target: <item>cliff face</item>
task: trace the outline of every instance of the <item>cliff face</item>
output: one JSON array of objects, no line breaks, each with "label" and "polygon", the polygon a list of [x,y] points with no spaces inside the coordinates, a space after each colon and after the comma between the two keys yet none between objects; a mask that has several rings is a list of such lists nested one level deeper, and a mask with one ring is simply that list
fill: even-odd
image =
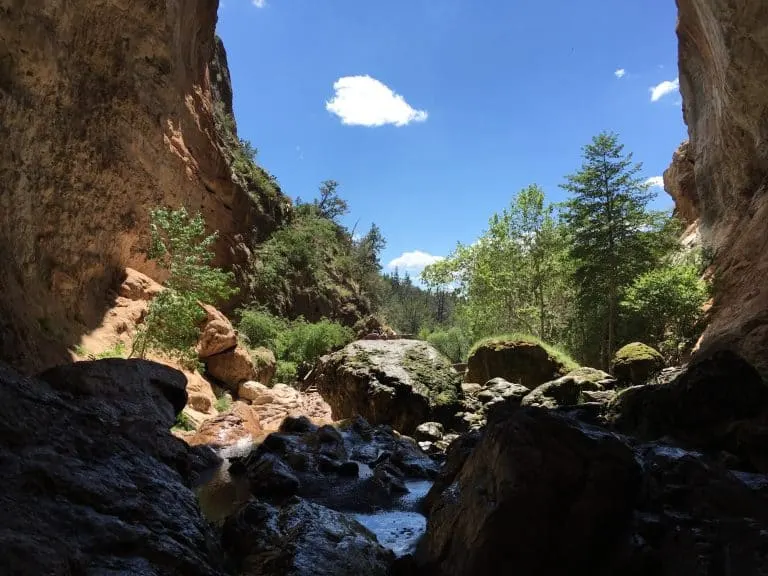
[{"label": "cliff face", "polygon": [[710,323],[701,343],[701,352],[722,346],[733,346],[759,367],[763,374],[768,373],[768,285],[764,280],[768,275],[768,141],[768,73],[768,4],[760,0],[733,2],[729,0],[678,0],[679,16],[678,26],[680,81],[685,119],[689,129],[691,159],[699,201],[700,221],[704,242],[715,251],[715,300]]},{"label": "cliff face", "polygon": [[289,204],[281,193],[266,195],[247,191],[248,183],[231,176],[226,143],[216,131],[215,111],[231,114],[231,92],[223,49],[214,34],[218,4],[216,0],[154,0],[138,3],[111,0],[95,3],[84,0],[0,0],[0,163],[0,336],[0,357],[24,368],[38,368],[62,360],[62,351],[76,339],[77,333],[97,326],[108,304],[104,296],[127,265],[158,278],[158,272],[145,259],[149,210],[159,206],[183,207],[203,214],[210,229],[220,230],[216,263],[236,269],[248,259],[248,240],[265,238],[283,218]]}]

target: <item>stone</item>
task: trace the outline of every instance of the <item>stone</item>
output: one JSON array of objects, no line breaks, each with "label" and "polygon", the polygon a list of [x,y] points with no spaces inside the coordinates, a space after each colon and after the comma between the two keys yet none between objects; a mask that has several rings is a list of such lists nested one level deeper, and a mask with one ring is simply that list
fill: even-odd
[{"label": "stone", "polygon": [[193,576],[225,575],[223,560],[214,535],[198,509],[192,487],[220,461],[209,448],[192,448],[169,433],[177,414],[186,404],[185,379],[182,372],[148,361],[111,359],[72,364],[46,371],[37,378],[24,378],[0,363],[0,456],[3,484],[0,496],[0,552],[4,574],[59,574],[66,573],[119,574],[189,574]]},{"label": "stone", "polygon": [[673,214],[688,226],[697,221],[700,215],[699,210],[699,199],[696,187],[694,160],[689,141],[685,140],[674,153],[671,165],[663,172],[664,190],[672,197],[675,206]]},{"label": "stone", "polygon": [[238,394],[241,399],[251,403],[253,412],[258,415],[262,427],[266,430],[277,430],[285,418],[291,417],[306,416],[313,422],[323,425],[332,421],[331,408],[316,391],[307,390],[300,391],[286,384],[276,384],[271,388],[257,382],[250,381],[239,385]]},{"label": "stone", "polygon": [[585,401],[584,394],[588,392],[596,392],[601,390],[602,386],[600,382],[605,381],[612,382],[612,378],[602,371],[582,368],[558,379],[541,385],[528,393],[519,404],[523,406],[533,406],[552,409],[581,403]]},{"label": "stone", "polygon": [[649,346],[639,342],[634,342],[624,346],[615,353],[611,363],[611,372],[616,379],[626,384],[636,385],[644,384],[653,376],[661,371],[664,367],[664,360],[661,354]]},{"label": "stone", "polygon": [[247,381],[258,380],[258,371],[249,351],[244,346],[237,346],[236,348],[220,354],[206,358],[206,370],[207,374],[219,381],[230,390],[237,392],[239,384]]},{"label": "stone", "polygon": [[238,574],[260,576],[356,576],[360,575],[387,576],[395,555],[380,545],[373,534],[349,516],[299,498],[293,498],[280,508],[266,502],[250,501],[224,523],[222,534],[224,549],[235,559]]},{"label": "stone", "polygon": [[428,441],[435,442],[440,440],[444,435],[444,429],[441,423],[433,422],[426,422],[417,427],[414,433],[414,438],[418,441]]},{"label": "stone", "polygon": [[427,498],[428,516],[427,532],[419,544],[415,556],[421,572],[452,576],[476,574],[599,574],[601,562],[609,561],[614,550],[621,547],[626,529],[632,519],[634,500],[641,486],[640,469],[631,450],[612,435],[595,430],[585,431],[580,424],[550,412],[529,408],[518,408],[503,418],[493,418],[473,448],[471,440],[466,446],[454,443],[456,455],[449,453],[447,464]]},{"label": "stone", "polygon": [[196,349],[199,358],[204,359],[235,348],[237,344],[237,334],[231,323],[226,316],[214,307],[206,304],[200,304],[206,314],[206,319],[201,329],[199,340]]},{"label": "stone", "polygon": [[400,339],[396,340],[364,340],[353,342],[341,350],[321,358],[306,381],[307,386],[314,386],[331,407],[333,416],[336,420],[360,415],[374,424],[388,424],[405,434],[412,434],[418,425],[428,420],[448,424],[458,409],[461,396],[460,377],[453,369],[447,359],[429,344],[420,341]]},{"label": "stone", "polygon": [[500,339],[486,340],[470,353],[465,381],[470,382],[486,382],[497,377],[521,384],[530,390],[567,373],[570,369],[563,361],[557,358],[541,345],[535,342],[518,339]]},{"label": "stone", "polygon": [[197,371],[193,372],[184,371],[187,381],[186,389],[188,396],[188,400],[187,404],[196,411],[204,414],[213,416],[217,414],[215,407],[216,401],[216,397],[211,384]]},{"label": "stone", "polygon": [[124,278],[118,289],[118,295],[129,300],[137,300],[150,301],[163,289],[162,285],[155,281],[145,274],[131,268],[126,268]]},{"label": "stone", "polygon": [[238,388],[238,397],[243,400],[255,404],[266,404],[274,402],[274,398],[269,387],[259,382],[247,381],[240,384]]},{"label": "stone", "polygon": [[748,440],[753,434],[759,437],[765,424],[768,411],[768,388],[755,368],[733,352],[724,350],[693,362],[673,380],[666,384],[631,387],[621,392],[608,407],[608,419],[618,431],[648,440],[671,437],[688,447],[710,450],[726,450],[743,458],[746,463],[768,472],[759,462],[760,458],[754,451],[754,444]]},{"label": "stone", "polygon": [[265,435],[260,424],[258,417],[249,405],[239,401],[233,403],[230,409],[215,416],[207,419],[202,422],[194,434],[183,437],[191,445],[206,445],[220,447],[230,446],[244,440],[255,441],[261,438]]}]

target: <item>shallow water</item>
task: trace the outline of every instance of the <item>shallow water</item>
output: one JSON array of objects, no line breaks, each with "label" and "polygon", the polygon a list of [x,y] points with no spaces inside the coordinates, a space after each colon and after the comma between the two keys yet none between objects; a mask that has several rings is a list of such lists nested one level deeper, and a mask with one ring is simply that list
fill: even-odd
[{"label": "shallow water", "polygon": [[422,480],[405,482],[409,492],[397,501],[395,505],[397,509],[391,510],[383,510],[370,514],[353,514],[355,519],[375,534],[380,544],[394,552],[399,557],[413,552],[419,540],[426,530],[426,518],[420,513],[416,511],[420,502],[426,495],[432,485],[432,481]]}]

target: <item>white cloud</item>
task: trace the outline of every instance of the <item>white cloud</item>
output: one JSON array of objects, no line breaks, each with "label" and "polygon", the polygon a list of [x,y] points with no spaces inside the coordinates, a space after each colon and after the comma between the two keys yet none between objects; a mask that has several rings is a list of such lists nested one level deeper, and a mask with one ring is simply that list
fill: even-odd
[{"label": "white cloud", "polygon": [[340,118],[343,124],[373,127],[391,124],[398,126],[404,126],[412,122],[425,122],[429,114],[424,110],[417,110],[411,107],[401,95],[397,94],[380,81],[367,75],[363,76],[348,76],[339,78],[333,85],[335,93],[332,99],[326,102],[326,109]]},{"label": "white cloud", "polygon": [[665,96],[675,92],[679,90],[679,77],[672,81],[664,81],[657,85],[650,88],[652,102],[656,102]]},{"label": "white cloud", "polygon": [[662,176],[655,176],[648,178],[645,182],[645,184],[653,188],[664,188],[664,182]]},{"label": "white cloud", "polygon": [[262,8],[266,6],[267,3],[266,0],[252,0],[252,4],[256,7],[258,8]]},{"label": "white cloud", "polygon": [[614,75],[617,77],[615,78],[622,79],[626,74],[626,70],[622,68],[621,69],[617,69],[614,73]]},{"label": "white cloud", "polygon": [[427,266],[444,259],[442,256],[436,256],[419,250],[415,250],[410,252],[405,252],[398,257],[389,262],[387,268],[391,270],[397,268],[404,271],[419,273]]}]

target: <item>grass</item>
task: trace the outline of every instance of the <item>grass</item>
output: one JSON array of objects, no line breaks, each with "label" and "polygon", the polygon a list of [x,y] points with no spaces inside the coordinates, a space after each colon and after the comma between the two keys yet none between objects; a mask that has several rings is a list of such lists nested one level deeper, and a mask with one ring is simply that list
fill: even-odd
[{"label": "grass", "polygon": [[181,412],[176,416],[176,421],[172,429],[176,430],[189,431],[193,431],[196,429],[194,424],[187,414]]},{"label": "grass", "polygon": [[223,393],[216,401],[214,407],[219,413],[228,411],[232,405],[232,397],[227,393]]},{"label": "grass", "polygon": [[573,359],[567,351],[560,347],[555,345],[549,344],[537,337],[529,334],[519,333],[508,333],[495,336],[487,337],[480,340],[473,344],[468,354],[470,358],[479,347],[497,344],[501,345],[512,342],[522,342],[539,345],[554,359],[565,367],[569,372],[580,367],[580,364]]},{"label": "grass", "polygon": [[118,341],[110,348],[98,353],[91,353],[86,348],[81,345],[77,345],[72,349],[78,356],[87,358],[90,360],[98,360],[110,358],[127,358],[127,349],[125,343],[121,341]]}]

